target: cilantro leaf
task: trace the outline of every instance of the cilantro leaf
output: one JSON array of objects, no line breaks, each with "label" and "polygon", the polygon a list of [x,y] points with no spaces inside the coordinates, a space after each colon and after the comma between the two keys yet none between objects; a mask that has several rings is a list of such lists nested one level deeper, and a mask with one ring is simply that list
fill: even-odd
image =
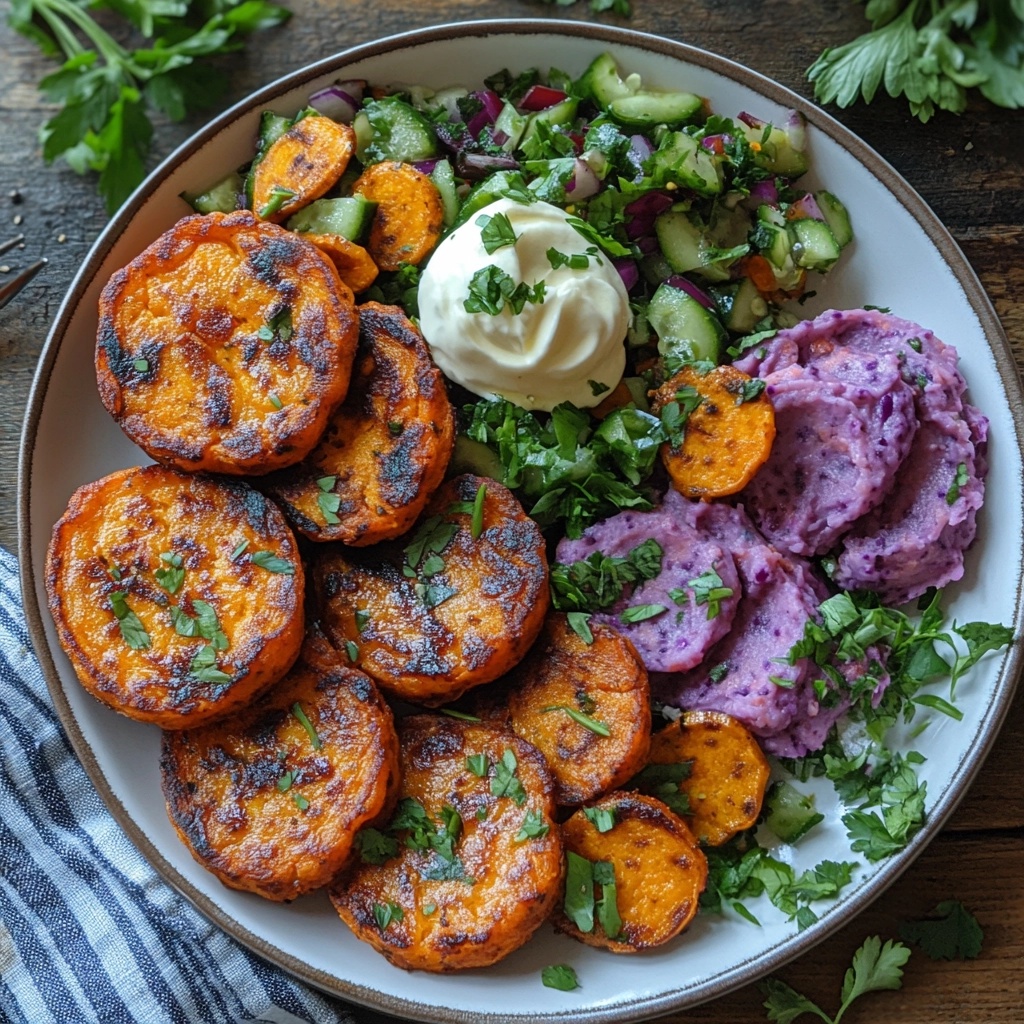
[{"label": "cilantro leaf", "polygon": [[151,645],[151,638],[137,615],[127,604],[125,591],[113,591],[109,596],[109,601],[111,608],[118,623],[119,630],[123,640],[132,650],[141,650],[148,649]]},{"label": "cilantro leaf", "polygon": [[939,903],[926,918],[904,922],[899,929],[900,938],[920,947],[932,960],[960,960],[976,958],[982,950],[983,932],[977,920],[960,901],[951,900]]},{"label": "cilantro leaf", "polygon": [[547,987],[563,991],[571,991],[579,987],[579,982],[575,971],[570,965],[560,964],[543,967],[541,973],[542,984]]}]

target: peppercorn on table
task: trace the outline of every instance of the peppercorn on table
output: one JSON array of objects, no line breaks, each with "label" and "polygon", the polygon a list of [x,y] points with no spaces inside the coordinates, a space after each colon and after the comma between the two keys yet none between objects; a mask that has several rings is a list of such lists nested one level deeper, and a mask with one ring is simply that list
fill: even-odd
[{"label": "peppercorn on table", "polygon": [[[901,922],[924,916],[943,900],[960,899],[977,917],[985,933],[981,956],[971,961],[934,961],[915,947],[900,991],[871,995],[853,1007],[843,1020],[920,1024],[942,1020],[969,1022],[1019,1022],[1024,1002],[1024,791],[1019,782],[1019,752],[1024,742],[1024,692],[1020,691],[990,758],[944,831],[881,899],[820,946],[777,972],[778,977],[834,1014],[849,958],[867,935],[898,939]],[[285,26],[253,38],[245,55],[223,59],[232,81],[224,106],[292,69],[346,47],[413,28],[483,18],[561,18],[602,21],[673,38],[724,55],[812,99],[804,71],[825,47],[841,45],[867,29],[862,6],[851,4],[700,0],[681,6],[674,0],[633,0],[633,17],[593,12],[586,0],[565,7],[533,0],[424,0],[414,5],[398,0],[291,0],[294,17]],[[0,315],[0,371],[8,399],[0,424],[0,488],[9,499],[0,508],[0,545],[17,549],[15,489],[21,424],[35,363],[64,291],[108,217],[92,182],[59,165],[44,167],[36,129],[53,111],[35,87],[54,67],[33,44],[0,24],[0,119],[6,134],[0,154],[0,219],[9,234],[25,233],[24,248],[3,254],[0,281],[44,256],[50,263]],[[939,113],[926,125],[913,118],[904,101],[880,96],[870,105],[829,111],[887,159],[918,190],[955,237],[982,281],[1006,330],[1019,367],[1024,367],[1024,266],[1018,257],[1024,236],[1024,140],[1018,112],[997,108],[973,96],[961,117]],[[663,1016],[662,1021],[732,1024],[766,1019],[760,987],[752,984],[695,1010]],[[204,122],[197,116],[181,124],[157,123],[154,153],[161,158]],[[359,1024],[389,1020],[379,1013],[355,1010]]]}]

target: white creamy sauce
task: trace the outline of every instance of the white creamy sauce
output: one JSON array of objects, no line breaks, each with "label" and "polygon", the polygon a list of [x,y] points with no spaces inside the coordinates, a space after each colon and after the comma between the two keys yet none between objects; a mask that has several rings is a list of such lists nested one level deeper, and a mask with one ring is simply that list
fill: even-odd
[{"label": "white creamy sauce", "polygon": [[[624,341],[630,318],[627,290],[608,256],[597,251],[569,222],[569,215],[556,206],[540,201],[526,205],[502,198],[474,214],[439,244],[422,275],[419,287],[420,327],[438,367],[449,377],[480,396],[501,396],[527,409],[550,410],[565,400],[583,408],[598,405],[606,391],[620,382],[625,366]],[[508,275],[514,285],[525,284],[529,289],[544,281],[543,302],[526,301],[517,314],[506,301],[499,314],[465,310],[474,274],[493,265]],[[488,254],[482,240],[480,218],[504,213],[517,238]],[[587,255],[586,268],[553,267],[548,255],[549,248],[567,256]]]}]

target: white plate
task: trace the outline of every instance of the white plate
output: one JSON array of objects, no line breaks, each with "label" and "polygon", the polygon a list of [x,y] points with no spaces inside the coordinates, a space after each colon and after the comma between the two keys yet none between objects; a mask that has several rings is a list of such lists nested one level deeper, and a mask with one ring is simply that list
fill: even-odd
[{"label": "white plate", "polygon": [[[683,937],[646,956],[620,957],[586,947],[544,929],[527,946],[493,968],[444,977],[398,970],[353,938],[321,895],[283,906],[224,888],[194,862],[172,830],[160,800],[157,729],[125,720],[84,694],[59,646],[46,607],[42,569],[50,530],[76,486],[145,460],[102,409],[94,382],[93,357],[97,296],[109,276],[188,211],[178,193],[210,184],[251,155],[260,109],[295,112],[311,91],[341,76],[379,83],[476,84],[499,68],[556,67],[578,75],[599,51],[611,50],[623,68],[639,72],[651,87],[697,91],[725,116],[747,110],[771,121],[793,106],[806,112],[813,169],[805,183],[834,191],[850,209],[857,237],[835,274],[816,284],[818,294],[806,312],[874,303],[931,328],[959,350],[972,401],[991,418],[991,477],[965,579],[949,591],[948,610],[960,621],[1021,622],[1022,494],[1021,388],[1005,338],[979,283],[952,239],[921,200],[888,165],[834,120],[774,83],[730,62],[686,46],[636,33],[577,23],[523,21],[466,24],[425,30],[363,46],[298,71],[236,106],[187,143],[148,179],[99,238],[60,310],[38,370],[23,438],[19,496],[22,577],[26,609],[56,707],[81,759],[115,815],[163,875],[232,935],[312,984],[360,1003],[414,1019],[445,1021],[625,1021],[694,1005],[771,971],[834,931],[892,882],[938,830],[975,774],[1008,707],[1019,663],[1015,649],[986,659],[959,688],[962,723],[939,717],[914,744],[930,758],[920,773],[927,783],[929,821],[904,853],[875,866],[862,866],[840,901],[822,910],[820,922],[801,933],[770,905],[753,905],[763,928],[734,917],[700,917]],[[824,858],[851,859],[830,786],[818,793],[829,820],[798,847],[796,867],[809,867]],[[541,987],[540,968],[560,961],[575,965],[582,987],[568,994]]]}]

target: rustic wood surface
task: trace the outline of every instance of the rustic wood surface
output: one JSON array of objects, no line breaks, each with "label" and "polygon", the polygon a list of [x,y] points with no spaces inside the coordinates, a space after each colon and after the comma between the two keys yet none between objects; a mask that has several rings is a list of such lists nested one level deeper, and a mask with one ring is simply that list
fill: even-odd
[{"label": "rustic wood surface", "polygon": [[[882,899],[820,947],[781,971],[780,976],[834,1013],[848,957],[867,934],[895,937],[900,920],[922,915],[942,899],[960,898],[976,913],[986,933],[983,955],[972,963],[935,963],[916,951],[908,967],[902,992],[868,996],[843,1019],[850,1023],[1021,1022],[1024,1016],[1024,787],[1020,782],[1020,753],[1024,746],[1024,694],[1022,690],[990,758],[947,828]],[[0,241],[21,230],[27,235],[25,249],[0,258],[14,270],[45,254],[51,265],[0,317],[0,372],[6,401],[0,424],[0,545],[16,549],[15,479],[21,422],[36,361],[63,292],[107,218],[92,185],[62,166],[44,167],[35,132],[49,110],[34,86],[52,65],[4,24],[0,29],[0,126]],[[911,118],[903,104],[885,99],[834,114],[884,156],[918,190],[950,230],[979,275],[1006,329],[1019,366],[1024,366],[1024,137],[1021,114],[975,102],[961,118],[941,114],[926,126]],[[863,9],[858,3],[823,0],[635,0],[632,20],[603,14],[604,21],[675,38],[727,56],[811,97],[803,72],[823,46],[840,44],[864,30]],[[227,60],[233,84],[223,106],[299,65],[355,44],[408,29],[470,19],[509,17],[595,19],[585,1],[566,7],[521,0],[289,0],[296,17],[284,28],[255,40],[246,52]],[[723,1024],[765,1020],[758,987],[749,986],[697,1010],[663,1017],[663,1021]],[[162,157],[203,123],[198,116],[183,124],[157,124],[154,157]],[[359,1024],[386,1020],[377,1014],[359,1011]]]}]

